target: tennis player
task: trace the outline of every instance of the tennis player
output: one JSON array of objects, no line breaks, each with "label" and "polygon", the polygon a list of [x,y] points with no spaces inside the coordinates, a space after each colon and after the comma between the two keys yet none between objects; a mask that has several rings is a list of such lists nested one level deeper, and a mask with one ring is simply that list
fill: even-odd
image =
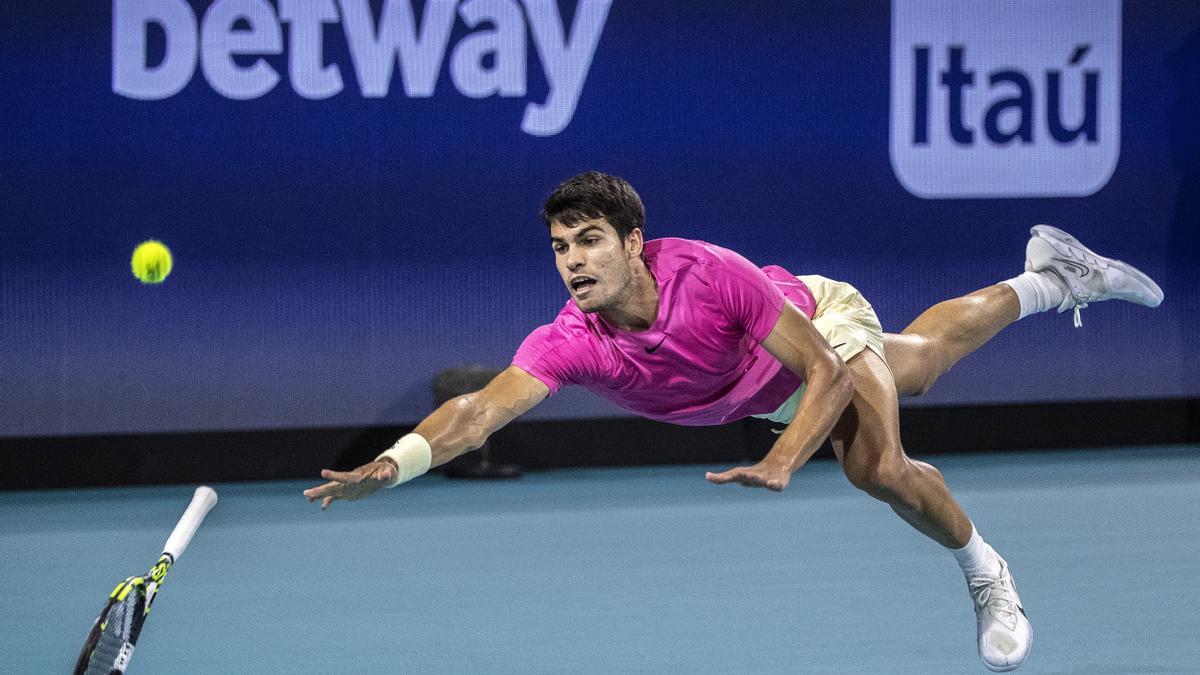
[{"label": "tennis player", "polygon": [[923,394],[953,365],[1015,320],[1051,309],[1074,311],[1077,326],[1081,307],[1114,298],[1152,307],[1162,302],[1162,292],[1150,278],[1125,263],[1096,255],[1067,233],[1045,225],[1033,227],[1023,275],[932,306],[899,334],[884,333],[871,305],[852,285],[818,276],[795,276],[778,266],[757,267],[733,251],[699,241],[680,239],[644,240],[644,206],[631,185],[617,177],[590,171],[567,180],[550,195],[542,209],[558,271],[571,297],[554,322],[535,329],[519,348],[510,366],[481,391],[448,401],[374,461],[349,472],[321,471],[327,483],[303,492],[326,507],[338,499],[359,499],[385,487],[396,486],[483,444],[488,436],[566,385],[581,385],[641,416],[684,425],[716,425],[755,415],[786,426],[766,456],[757,464],[706,474],[709,481],[782,491],[828,436],[850,483],[885,503],[914,528],[950,550],[964,571],[977,616],[978,651],[986,667],[998,671],[1013,670],[1027,658],[1033,635],[1007,562],[980,536],[934,466],[907,457],[900,441],[898,396]]}]

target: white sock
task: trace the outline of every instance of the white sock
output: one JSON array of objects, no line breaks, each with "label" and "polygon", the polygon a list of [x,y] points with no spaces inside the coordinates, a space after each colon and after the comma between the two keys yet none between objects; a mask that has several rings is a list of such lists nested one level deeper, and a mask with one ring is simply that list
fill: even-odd
[{"label": "white sock", "polygon": [[1035,313],[1043,312],[1058,307],[1070,292],[1066,282],[1056,273],[1050,270],[1044,270],[1039,272],[1025,272],[1014,278],[1001,282],[1011,287],[1017,294],[1020,305],[1020,319]]},{"label": "white sock", "polygon": [[957,560],[965,575],[969,577],[974,575],[983,574],[994,576],[1000,574],[1000,558],[994,549],[984,541],[972,523],[972,533],[969,541],[963,548],[951,550]]}]

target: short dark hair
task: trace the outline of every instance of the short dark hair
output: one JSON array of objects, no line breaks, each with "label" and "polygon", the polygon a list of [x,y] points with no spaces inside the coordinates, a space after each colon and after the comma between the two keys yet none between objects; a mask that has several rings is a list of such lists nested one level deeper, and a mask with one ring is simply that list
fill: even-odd
[{"label": "short dark hair", "polygon": [[604,218],[612,225],[623,240],[635,229],[644,229],[645,214],[643,203],[634,188],[622,178],[595,171],[589,171],[575,176],[560,184],[548,197],[541,211],[541,218],[548,228],[554,221],[570,227],[584,220]]}]

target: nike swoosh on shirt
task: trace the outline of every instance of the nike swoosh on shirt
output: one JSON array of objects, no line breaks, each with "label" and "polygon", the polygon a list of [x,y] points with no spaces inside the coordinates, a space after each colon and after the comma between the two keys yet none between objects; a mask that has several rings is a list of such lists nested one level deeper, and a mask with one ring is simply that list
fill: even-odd
[{"label": "nike swoosh on shirt", "polygon": [[647,354],[652,354],[664,343],[667,336],[664,333],[664,335],[660,342],[652,347],[646,346],[644,348]]}]

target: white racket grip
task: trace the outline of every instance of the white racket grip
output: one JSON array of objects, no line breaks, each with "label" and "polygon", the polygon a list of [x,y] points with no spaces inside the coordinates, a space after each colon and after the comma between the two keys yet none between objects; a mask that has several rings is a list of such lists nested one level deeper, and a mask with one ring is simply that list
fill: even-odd
[{"label": "white racket grip", "polygon": [[177,560],[187,548],[195,533],[209,512],[218,500],[217,494],[211,487],[201,486],[196,489],[191,502],[164,545],[164,554],[170,555],[173,561]]}]

